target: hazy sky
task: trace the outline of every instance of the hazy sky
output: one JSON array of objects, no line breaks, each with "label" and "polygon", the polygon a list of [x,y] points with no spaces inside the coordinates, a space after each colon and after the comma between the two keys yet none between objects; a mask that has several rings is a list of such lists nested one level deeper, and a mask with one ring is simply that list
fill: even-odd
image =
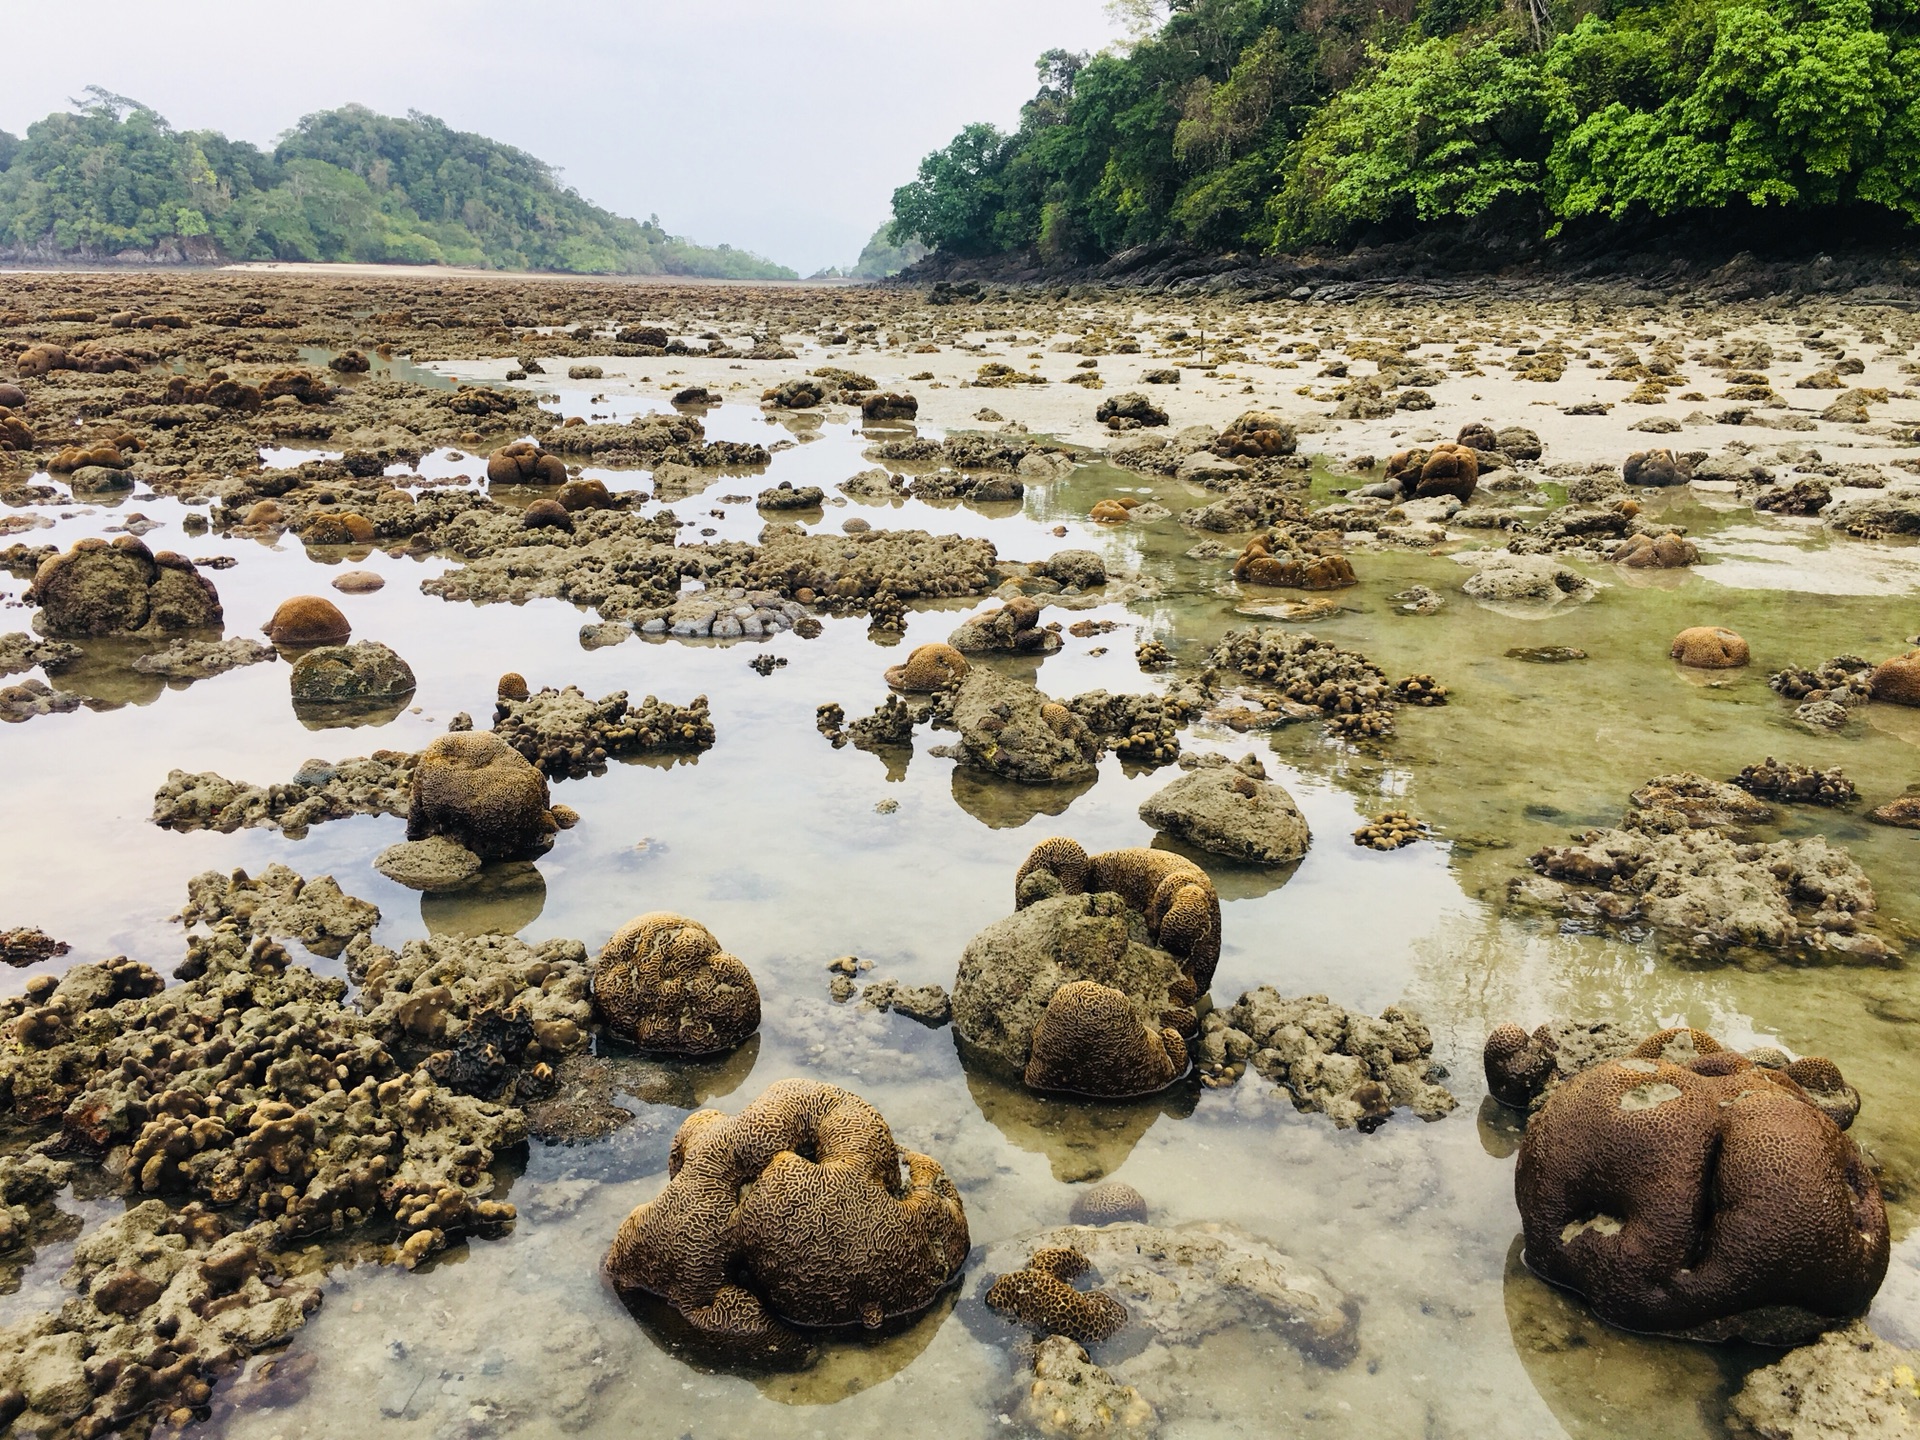
[{"label": "hazy sky", "polygon": [[976,118],[1010,126],[1035,84],[1033,61],[1046,48],[1098,49],[1116,34],[1100,0],[358,0],[265,5],[254,0],[72,0],[72,4],[7,4],[6,49],[18,59],[0,90],[0,128],[16,134],[93,83],[151,105],[179,129],[213,128],[267,147],[303,114],[355,101],[393,115],[417,108],[539,155],[592,202],[641,218],[656,212],[667,229],[704,243],[728,242],[758,251],[802,271],[851,262],[923,155]]}]

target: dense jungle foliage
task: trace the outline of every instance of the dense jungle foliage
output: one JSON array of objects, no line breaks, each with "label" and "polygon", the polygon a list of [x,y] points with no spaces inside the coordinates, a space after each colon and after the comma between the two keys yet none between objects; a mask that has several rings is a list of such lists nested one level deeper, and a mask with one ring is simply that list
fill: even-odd
[{"label": "dense jungle foliage", "polygon": [[565,272],[791,278],[792,271],[731,247],[702,248],[666,233],[654,219],[638,223],[592,205],[558,183],[552,170],[532,155],[417,113],[398,120],[354,105],[305,117],[270,153],[211,131],[177,132],[152,109],[95,89],[69,113],[56,113],[30,126],[23,140],[0,132],[0,254],[21,258],[109,259],[125,252],[210,259],[432,263]]},{"label": "dense jungle foliage", "polygon": [[1012,135],[978,123],[922,162],[917,179],[894,194],[895,228],[945,253],[979,256],[1032,247],[1053,260],[1109,255],[1143,242],[1174,239],[1217,250],[1275,250],[1462,221],[1543,236],[1574,220],[1742,217],[1773,208],[1920,219],[1920,3],[1904,0],[1172,0],[1163,23],[1121,53],[1043,55],[1039,89]]}]

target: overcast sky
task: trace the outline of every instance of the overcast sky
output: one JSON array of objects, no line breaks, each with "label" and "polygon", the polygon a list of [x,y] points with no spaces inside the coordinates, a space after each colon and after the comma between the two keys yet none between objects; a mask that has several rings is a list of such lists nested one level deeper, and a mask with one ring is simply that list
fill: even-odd
[{"label": "overcast sky", "polygon": [[70,0],[70,4],[6,4],[6,50],[17,58],[0,90],[0,128],[16,134],[93,83],[151,105],[179,129],[211,128],[267,147],[303,114],[355,101],[394,115],[414,108],[533,152],[591,201],[640,219],[656,212],[667,229],[706,244],[732,242],[807,272],[853,260],[922,156],[977,118],[1009,126],[1035,87],[1034,60],[1046,48],[1098,49],[1117,34],[1100,0],[432,0],[346,0],[266,5],[254,0]]}]

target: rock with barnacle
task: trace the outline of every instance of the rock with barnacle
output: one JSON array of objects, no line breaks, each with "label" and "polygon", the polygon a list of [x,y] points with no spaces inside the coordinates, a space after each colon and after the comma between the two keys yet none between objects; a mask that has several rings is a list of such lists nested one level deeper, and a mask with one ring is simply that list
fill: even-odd
[{"label": "rock with barnacle", "polygon": [[[1862,1436],[1897,1436],[1920,1430],[1920,1388],[1912,1379],[1920,1367],[1920,1354],[1880,1337],[1865,1320],[1857,1320],[1750,1373],[1726,1412],[1728,1433],[1740,1440],[1850,1440]],[[1080,1378],[1063,1357],[1062,1372]]]},{"label": "rock with barnacle", "polygon": [[1139,807],[1140,818],[1154,828],[1208,852],[1258,864],[1285,865],[1303,858],[1310,843],[1310,829],[1289,792],[1269,779],[1257,756],[1248,755],[1237,764],[1226,764],[1223,757],[1208,757],[1221,763],[1197,762],[1188,772],[1153,794]]},{"label": "rock with barnacle", "polygon": [[644,1050],[705,1056],[734,1048],[757,1029],[761,1013],[758,989],[744,962],[724,951],[705,926],[671,913],[653,912],[633,919],[608,941],[593,969],[594,1008],[617,1038]]},{"label": "rock with barnacle", "polygon": [[1148,1094],[1165,1088],[1189,1069],[1184,1034],[1170,1027],[1142,1025],[1127,994],[1094,981],[1071,981],[1054,992],[1032,1034],[1030,1056],[1023,1077],[1029,1088],[1117,1098]]},{"label": "rock with barnacle", "polygon": [[41,632],[52,637],[82,637],[135,632],[170,632],[219,626],[224,616],[215,586],[188,559],[170,551],[152,552],[140,539],[124,534],[110,543],[99,537],[82,538],[68,551],[48,557],[38,568],[25,598],[41,607],[34,623]]},{"label": "rock with barnacle", "polygon": [[620,1226],[605,1261],[615,1286],[661,1296],[702,1339],[722,1348],[765,1355],[793,1341],[792,1327],[878,1327],[889,1319],[921,1312],[947,1286],[968,1255],[969,1233],[959,1194],[936,1160],[898,1147],[883,1117],[866,1100],[831,1085],[786,1079],[771,1086],[737,1117],[703,1109],[686,1118],[673,1140],[666,1189],[634,1210]]},{"label": "rock with barnacle", "polygon": [[884,673],[887,684],[896,689],[916,693],[925,693],[953,688],[967,674],[970,667],[963,654],[949,645],[935,642],[917,647],[904,664],[888,668]]},{"label": "rock with barnacle", "polygon": [[550,803],[546,777],[498,735],[487,731],[445,734],[430,743],[417,759],[412,774],[406,839],[422,840],[435,835],[446,835],[483,859],[530,859],[550,850],[559,825]]},{"label": "rock with barnacle", "polygon": [[291,667],[290,686],[295,705],[329,706],[402,700],[413,693],[417,684],[413,671],[397,653],[381,643],[365,641],[342,646],[324,646],[305,651]]},{"label": "rock with barnacle", "polygon": [[1134,1385],[1123,1384],[1104,1368],[1092,1362],[1086,1350],[1065,1335],[1051,1335],[1034,1346],[1030,1364],[1031,1379],[1020,1382],[1015,1417],[1027,1427],[1049,1440],[1103,1440],[1107,1437],[1148,1437],[1158,1432],[1158,1414]]},{"label": "rock with barnacle", "polygon": [[1352,832],[1355,845],[1382,851],[1389,851],[1413,844],[1424,837],[1426,826],[1407,811],[1390,809],[1370,818],[1367,823]]},{"label": "rock with barnacle", "polygon": [[1065,1246],[1036,1248],[1025,1267],[999,1276],[991,1283],[984,1300],[991,1309],[1041,1335],[1063,1335],[1086,1344],[1108,1339],[1127,1323],[1126,1307],[1101,1289],[1080,1290],[1071,1283],[1090,1269],[1087,1259],[1079,1250]]},{"label": "rock with barnacle", "polygon": [[494,713],[493,733],[543,773],[554,778],[577,778],[603,769],[610,758],[653,752],[700,752],[714,744],[715,734],[706,696],[697,696],[684,707],[648,695],[638,707],[628,704],[628,691],[615,691],[594,701],[573,685],[529,693],[522,679],[512,695],[503,683],[505,676]]},{"label": "rock with barnacle", "polygon": [[1871,1167],[1852,1142],[1791,1076],[1696,1039],[1670,1059],[1664,1031],[1630,1056],[1593,1065],[1559,1087],[1528,1123],[1516,1166],[1515,1191],[1525,1234],[1527,1264],[1540,1276],[1583,1294],[1601,1318],[1630,1329],[1702,1339],[1794,1344],[1863,1313],[1884,1279],[1890,1249],[1885,1209]]},{"label": "rock with barnacle", "polygon": [[1182,959],[1197,996],[1206,992],[1218,961],[1221,930],[1219,900],[1211,879],[1194,862],[1171,852],[1141,847],[1089,855],[1078,842],[1063,836],[1043,841],[1032,850],[1015,877],[1015,905],[1021,909],[1042,899],[1093,893],[1114,893],[1132,910],[1142,914],[1155,942]]},{"label": "rock with barnacle", "polygon": [[1378,1018],[1349,1010],[1320,995],[1285,997],[1268,985],[1247,992],[1227,1011],[1209,1012],[1198,1044],[1203,1075],[1230,1084],[1249,1065],[1289,1093],[1296,1109],[1326,1114],[1340,1128],[1374,1129],[1402,1106],[1427,1121],[1451,1113],[1457,1101],[1443,1084],[1447,1071],[1432,1059],[1433,1036],[1417,1014],[1403,1006],[1389,1006]]},{"label": "rock with barnacle", "polygon": [[1062,643],[1058,622],[1043,627],[1039,623],[1043,603],[1022,595],[967,620],[949,636],[948,643],[957,651],[967,654],[995,651],[1042,654],[1058,650]]},{"label": "rock with barnacle", "polygon": [[1848,804],[1856,798],[1856,787],[1837,766],[1822,770],[1795,764],[1781,764],[1770,756],[1762,764],[1745,766],[1732,783],[1758,797],[1789,802],[1833,806]]}]

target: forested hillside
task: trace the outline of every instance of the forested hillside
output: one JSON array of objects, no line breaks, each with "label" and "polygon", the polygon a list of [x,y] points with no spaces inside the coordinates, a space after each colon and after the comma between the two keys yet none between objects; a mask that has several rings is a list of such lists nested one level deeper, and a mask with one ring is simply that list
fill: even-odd
[{"label": "forested hillside", "polygon": [[1121,53],[1042,56],[1039,89],[1011,135],[978,123],[922,162],[918,178],[894,194],[896,229],[948,254],[975,256],[1032,248],[1050,259],[1086,259],[1169,238],[1217,250],[1282,250],[1465,221],[1539,239],[1566,224],[1723,217],[1732,225],[1761,211],[1804,211],[1819,225],[1854,216],[1920,217],[1920,12],[1907,0],[1280,0],[1175,0],[1161,25]]},{"label": "forested hillside", "polygon": [[588,273],[790,278],[792,272],[741,250],[700,247],[666,233],[655,220],[639,222],[606,212],[558,184],[551,168],[529,154],[416,113],[396,120],[355,105],[307,116],[270,153],[211,131],[178,132],[149,107],[96,90],[71,113],[56,113],[30,126],[23,140],[0,132],[0,254],[16,259],[215,258],[431,263]]}]

